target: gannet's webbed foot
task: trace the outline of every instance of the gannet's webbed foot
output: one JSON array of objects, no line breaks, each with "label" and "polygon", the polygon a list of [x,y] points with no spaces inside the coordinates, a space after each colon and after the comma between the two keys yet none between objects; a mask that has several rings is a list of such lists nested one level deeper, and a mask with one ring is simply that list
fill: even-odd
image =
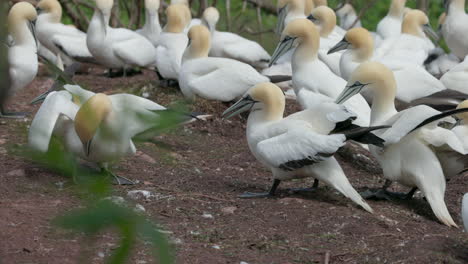
[{"label": "gannet's webbed foot", "polygon": [[108,176],[112,177],[112,184],[119,185],[133,185],[136,183],[124,177],[120,176],[117,175],[105,168],[102,168],[102,171],[108,175]]},{"label": "gannet's webbed foot", "polygon": [[317,191],[319,184],[319,180],[315,179],[312,187],[304,188],[300,188],[288,189],[289,193],[296,194],[307,193],[311,193]]},{"label": "gannet's webbed foot", "polygon": [[23,112],[7,112],[0,108],[0,118],[18,119],[22,119],[26,117],[29,113]]},{"label": "gannet's webbed foot", "polygon": [[394,192],[387,191],[387,188],[391,185],[391,181],[387,180],[383,187],[381,189],[373,190],[365,190],[367,191],[361,193],[361,196],[365,199],[386,200],[408,200],[412,199],[413,196],[417,189],[416,187],[412,188],[408,193],[404,193]]},{"label": "gannet's webbed foot", "polygon": [[272,186],[269,191],[270,192],[260,193],[255,193],[247,192],[239,196],[239,198],[245,198],[243,199],[250,198],[267,198],[274,197],[275,195],[275,193],[278,187],[281,182],[280,180],[275,179],[273,182]]},{"label": "gannet's webbed foot", "polygon": [[178,82],[177,80],[167,79],[160,79],[159,81],[159,85],[162,87],[166,88],[173,87],[178,87]]}]

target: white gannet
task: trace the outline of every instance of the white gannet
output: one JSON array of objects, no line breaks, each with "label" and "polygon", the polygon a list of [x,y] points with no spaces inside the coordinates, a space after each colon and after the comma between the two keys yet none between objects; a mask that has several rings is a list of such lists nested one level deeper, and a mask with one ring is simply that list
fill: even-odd
[{"label": "white gannet", "polygon": [[[285,98],[281,89],[272,83],[261,83],[251,88],[243,98],[224,112],[223,117],[228,118],[246,111],[250,111],[246,131],[249,148],[256,159],[272,172],[274,181],[270,191],[266,193],[246,193],[240,197],[244,198],[267,197],[274,195],[279,184],[283,180],[312,177],[316,179],[313,188],[317,187],[318,180],[324,182],[367,210],[372,213],[371,208],[353,188],[346,177],[341,167],[333,156],[339,148],[343,146],[348,139],[359,138],[364,135],[370,136],[375,144],[382,145],[382,140],[369,132],[377,128],[362,128],[352,125],[353,115],[344,108],[332,103],[324,104],[316,108],[302,111],[284,118]],[[351,137],[352,133],[347,126],[353,127],[358,133]],[[339,132],[333,131],[339,128]]]},{"label": "white gannet", "polygon": [[72,64],[73,60],[84,62],[93,62],[93,56],[88,49],[86,41],[87,37],[85,33],[69,25],[65,25],[61,23],[62,13],[62,8],[58,0],[41,0],[36,7],[39,13],[36,24],[36,34],[40,44],[52,52],[55,56],[55,65],[63,70],[64,68],[64,63],[68,65]]},{"label": "white gannet", "polygon": [[[420,66],[409,63],[390,63],[386,64],[384,59],[382,62],[393,71],[397,84],[397,93],[396,98],[402,102],[409,103],[417,99],[428,96],[446,89],[444,85],[437,79]],[[348,31],[342,41],[335,45],[328,53],[332,53],[341,50],[347,50],[341,57],[340,66],[341,75],[345,80],[349,79],[356,68],[362,63],[375,60],[374,56],[374,42],[370,33],[365,28],[355,28]]]},{"label": "white gannet", "polygon": [[306,18],[308,14],[306,16],[306,7],[307,5],[307,12],[309,12],[311,4],[309,3],[306,5],[306,0],[278,0],[278,18],[275,33],[280,36],[286,25],[292,21],[299,18]]},{"label": "white gannet", "polygon": [[234,59],[251,65],[260,68],[265,68],[270,58],[270,56],[266,50],[256,42],[252,41],[230,32],[223,32],[215,30],[220,17],[219,11],[214,7],[208,7],[203,14],[203,23],[209,28],[212,35],[211,48],[208,54],[213,57],[222,57]]},{"label": "white gannet", "polygon": [[136,153],[136,148],[132,140],[136,136],[153,128],[159,124],[161,114],[166,108],[149,100],[129,94],[117,94],[108,96],[101,93],[96,94],[83,89],[79,86],[65,85],[65,91],[53,92],[49,94],[33,120],[29,131],[28,144],[34,150],[41,152],[48,152],[49,144],[52,136],[57,136],[67,150],[81,158],[96,163],[107,173],[115,177],[118,184],[133,184],[130,180],[116,176],[109,171],[109,164],[122,158]]},{"label": "white gannet", "polygon": [[[196,18],[191,18],[191,12],[187,13],[190,14],[190,18],[187,20],[190,21],[186,26],[186,27],[184,30],[185,34],[186,32],[187,34],[190,29],[192,27],[196,25],[201,25],[202,23],[202,19]],[[190,12],[190,5],[188,0],[171,0],[170,3],[171,5],[180,4],[186,5],[189,9],[188,9]]]},{"label": "white gannet", "polygon": [[354,8],[351,4],[347,3],[346,3],[337,10],[336,9],[336,14],[338,17],[340,21],[340,27],[346,30],[357,27],[362,27],[362,25],[360,19],[358,19],[358,17]]},{"label": "white gannet", "polygon": [[153,45],[153,46],[157,47],[159,43],[159,38],[162,30],[159,19],[159,15],[158,11],[160,6],[160,0],[145,0],[145,11],[146,9],[145,18],[145,22],[144,26],[140,29],[135,32],[139,33],[148,39]]},{"label": "white gannet", "polygon": [[[26,2],[19,2],[10,9],[8,16],[8,27],[9,33],[12,39],[12,45],[8,49],[8,57],[9,69],[10,85],[8,93],[6,96],[10,96],[29,85],[35,78],[38,70],[37,47],[37,41],[34,32],[34,26],[33,24],[37,17],[37,13],[34,7],[30,4]],[[23,113],[7,113],[5,110],[3,105],[0,105],[0,117],[18,118],[22,118],[26,115]]]},{"label": "white gannet", "polygon": [[331,54],[327,54],[329,49],[335,45],[339,41],[344,37],[345,32],[340,28],[336,26],[336,16],[334,11],[330,8],[326,6],[320,6],[315,8],[312,12],[308,17],[318,28],[320,35],[320,48],[318,53],[319,59],[323,61],[336,75],[340,76],[340,59],[343,52]]},{"label": "white gannet", "polygon": [[[192,99],[196,96],[211,100],[216,100],[226,102],[232,101],[240,98],[249,89],[256,84],[271,81],[269,78],[257,72],[252,66],[236,60],[226,58],[208,57],[208,53],[210,49],[210,40],[211,36],[208,28],[202,25],[198,25],[191,28],[189,32],[189,45],[185,51],[179,76],[179,85],[182,92],[186,98]],[[291,79],[288,75],[282,79]]]},{"label": "white gannet", "polygon": [[[341,92],[344,88],[346,81],[333,73],[323,62],[318,59],[320,36],[316,27],[310,20],[304,19],[296,19],[287,25],[270,63],[274,63],[277,59],[297,44],[292,61],[292,67],[293,73],[292,77],[293,85],[299,104],[305,109],[315,106],[324,100],[334,100]],[[370,107],[362,96],[358,96],[347,102],[346,107],[358,116],[356,124],[362,126],[368,126],[370,119]]]},{"label": "white gannet", "polygon": [[393,63],[399,64],[404,63],[411,63],[422,66],[429,55],[429,52],[435,48],[434,44],[426,36],[436,39],[438,38],[437,33],[434,32],[429,23],[429,20],[425,13],[420,10],[415,9],[407,12],[403,20],[401,34],[383,40],[375,53],[375,58],[386,63],[384,64]]},{"label": "white gannet", "polygon": [[87,32],[87,45],[89,50],[93,55],[97,62],[111,69],[123,69],[125,73],[128,68],[135,67],[146,67],[150,68],[155,66],[156,51],[151,42],[141,35],[133,31],[123,28],[113,28],[109,26],[109,22],[114,1],[112,0],[95,0],[96,7]]},{"label": "white gannet", "polygon": [[463,197],[462,203],[461,208],[462,206],[462,211],[461,213],[464,226],[465,232],[468,232],[468,193],[465,193],[465,195]]},{"label": "white gannet", "polygon": [[406,0],[392,0],[388,13],[377,25],[377,33],[384,39],[400,35],[402,27],[403,17],[405,9]]},{"label": "white gannet", "polygon": [[183,54],[188,43],[188,38],[184,31],[188,22],[187,12],[190,13],[187,6],[182,4],[177,4],[171,5],[166,9],[167,22],[160,36],[159,46],[156,49],[156,63],[159,73],[162,78],[170,80],[177,80],[179,73]]},{"label": "white gannet", "polygon": [[454,67],[446,73],[441,77],[441,82],[449,89],[457,91],[465,94],[468,95],[468,88],[467,84],[468,80],[468,54],[467,56],[461,63]]},{"label": "white gannet", "polygon": [[465,58],[468,54],[468,36],[465,34],[468,30],[468,15],[465,11],[465,0],[445,0],[447,14],[444,22],[442,26],[442,34],[444,38],[447,45],[453,54],[455,54],[460,60]]},{"label": "white gannet", "polygon": [[[436,217],[444,224],[450,226],[457,226],[450,215],[444,201],[446,182],[441,164],[434,148],[446,145],[461,154],[465,153],[460,141],[452,131],[437,126],[439,120],[453,114],[460,113],[468,109],[461,109],[442,113],[424,105],[413,107],[400,112],[395,109],[394,101],[396,93],[396,82],[391,71],[382,64],[375,62],[367,62],[360,65],[355,71],[348,82],[346,88],[337,99],[336,103],[342,103],[365,89],[369,89],[373,93],[371,126],[392,126],[389,128],[376,131],[376,135],[385,140],[383,148],[370,146],[371,153],[376,157],[383,170],[384,176],[387,180],[382,190],[369,196],[386,197],[390,196],[387,189],[393,180],[403,185],[414,188],[409,194],[409,198],[414,193],[415,187],[421,191],[429,203]],[[455,121],[451,118],[445,118],[449,121]]]}]

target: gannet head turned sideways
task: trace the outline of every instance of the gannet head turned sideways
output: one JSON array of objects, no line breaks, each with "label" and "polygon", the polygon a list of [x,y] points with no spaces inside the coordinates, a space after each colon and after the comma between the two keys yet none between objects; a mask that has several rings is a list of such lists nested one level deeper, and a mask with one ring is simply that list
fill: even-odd
[{"label": "gannet head turned sideways", "polygon": [[60,4],[57,0],[40,0],[36,6],[36,10],[37,8],[39,15],[43,12],[47,13],[53,16],[54,22],[55,22],[59,23],[61,19],[62,15],[62,8]]},{"label": "gannet head turned sideways", "polygon": [[75,124],[75,130],[81,141],[84,147],[85,153],[87,155],[89,155],[91,150],[90,148],[92,140],[101,124],[109,115],[112,111],[112,104],[110,100],[106,94],[98,93],[86,101],[80,108],[75,117],[74,126]]},{"label": "gannet head turned sideways", "polygon": [[334,29],[336,25],[336,15],[334,11],[330,8],[327,6],[320,6],[316,8],[315,8],[307,18],[316,24],[316,25],[320,27],[320,35],[323,37],[327,37]]},{"label": "gannet head turned sideways", "polygon": [[164,29],[165,32],[174,33],[182,33],[188,24],[190,23],[191,17],[190,11],[186,5],[180,4],[173,4],[175,5],[171,5],[166,9],[167,23]]},{"label": "gannet head turned sideways", "polygon": [[285,104],[285,97],[283,91],[279,87],[272,83],[267,83],[258,84],[250,89],[244,96],[244,97],[237,102],[229,108],[224,112],[223,111],[222,117],[226,119],[240,114],[247,111],[254,110],[263,110],[265,113],[265,119],[270,120],[277,120],[282,118],[284,112]]},{"label": "gannet head turned sideways", "polygon": [[402,33],[408,34],[420,37],[425,37],[425,33],[431,38],[437,41],[439,37],[437,34],[431,27],[429,23],[429,20],[426,14],[420,10],[415,9],[408,12],[405,16],[403,20],[402,27]]},{"label": "gannet head turned sideways", "polygon": [[342,50],[351,49],[356,50],[358,58],[362,61],[368,60],[372,57],[374,48],[374,41],[371,35],[367,29],[363,28],[353,28],[348,31],[342,41],[337,44],[328,51],[328,54],[334,53]]},{"label": "gannet head turned sideways", "polygon": [[270,66],[274,64],[280,57],[298,45],[305,43],[309,44],[308,51],[309,55],[315,56],[319,48],[320,44],[320,37],[318,31],[316,27],[310,20],[306,19],[295,19],[287,25],[282,34],[281,39],[275,51],[271,57]]},{"label": "gannet head turned sideways", "polygon": [[190,30],[188,34],[189,44],[186,50],[184,55],[184,59],[191,59],[208,57],[209,52],[211,44],[211,35],[209,31],[205,26],[201,25],[194,25]]},{"label": "gannet head turned sideways", "polygon": [[12,36],[16,44],[20,44],[26,40],[25,35],[26,33],[21,29],[25,22],[35,39],[35,35],[34,24],[37,18],[37,14],[36,10],[30,3],[26,2],[19,2],[12,7],[9,12],[8,19],[8,26],[9,32]]},{"label": "gannet head turned sideways", "polygon": [[355,95],[362,92],[364,89],[368,89],[372,91],[374,95],[374,102],[377,98],[380,104],[392,102],[393,104],[396,93],[396,81],[393,72],[384,65],[377,62],[365,62],[360,65],[352,74],[343,92],[337,97],[336,102],[338,104],[342,104]]},{"label": "gannet head turned sideways", "polygon": [[220,18],[220,15],[218,10],[214,7],[207,7],[203,13],[202,20],[203,24],[209,28],[211,32],[214,32],[216,30],[216,26]]}]

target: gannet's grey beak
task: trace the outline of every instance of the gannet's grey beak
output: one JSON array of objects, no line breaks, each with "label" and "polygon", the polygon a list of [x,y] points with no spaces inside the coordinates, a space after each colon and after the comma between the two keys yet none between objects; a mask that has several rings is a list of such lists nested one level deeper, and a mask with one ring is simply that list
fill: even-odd
[{"label": "gannet's grey beak", "polygon": [[277,23],[276,27],[275,32],[277,35],[281,35],[284,29],[285,25],[285,19],[287,15],[288,11],[288,5],[285,5],[285,6],[280,9],[279,8],[278,14]]},{"label": "gannet's grey beak", "polygon": [[29,29],[31,32],[33,36],[33,37],[37,48],[38,46],[38,42],[35,30],[35,26],[36,20],[32,21],[29,21],[28,25]]},{"label": "gannet's grey beak", "polygon": [[279,58],[290,50],[293,49],[296,38],[291,38],[293,37],[286,36],[278,45],[273,54],[271,58],[269,63],[269,67],[275,63]]},{"label": "gannet's grey beak", "polygon": [[362,84],[362,83],[358,81],[353,84],[346,86],[346,87],[343,91],[337,98],[335,102],[337,104],[342,104],[355,95],[360,93],[368,84]]},{"label": "gannet's grey beak", "polygon": [[252,96],[249,95],[245,96],[233,105],[223,112],[222,117],[224,119],[228,119],[232,117],[240,114],[247,111],[251,110],[255,103],[259,102],[254,100],[250,97]]},{"label": "gannet's grey beak", "polygon": [[42,103],[47,97],[49,95],[51,91],[48,91],[40,95],[33,99],[30,103],[30,105],[34,105],[40,103]]},{"label": "gannet's grey beak", "polygon": [[424,26],[423,24],[423,30],[426,35],[430,38],[436,42],[440,41],[439,40],[439,36],[432,28],[429,24],[425,24]]},{"label": "gannet's grey beak", "polygon": [[343,40],[342,40],[329,50],[327,54],[331,54],[339,51],[349,49],[347,48],[351,45],[344,37]]}]

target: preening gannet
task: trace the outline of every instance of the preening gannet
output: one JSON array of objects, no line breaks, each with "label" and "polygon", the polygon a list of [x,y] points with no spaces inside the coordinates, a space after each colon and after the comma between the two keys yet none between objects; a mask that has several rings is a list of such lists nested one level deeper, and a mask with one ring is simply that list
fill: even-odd
[{"label": "preening gannet", "polygon": [[[38,70],[37,47],[37,42],[34,31],[34,22],[37,17],[36,9],[30,4],[26,2],[19,2],[13,6],[9,12],[8,19],[8,27],[9,33],[12,39],[12,45],[8,49],[8,59],[9,67],[10,85],[7,97],[10,96],[29,85],[35,78]],[[5,112],[4,106],[0,104],[0,117],[21,118],[26,115],[23,113],[9,113]]]},{"label": "preening gannet", "polygon": [[222,57],[234,59],[254,66],[260,68],[265,68],[270,58],[270,56],[266,50],[256,42],[252,41],[230,32],[221,32],[216,30],[216,26],[220,17],[219,11],[214,7],[208,7],[203,14],[203,23],[209,28],[212,35],[211,48],[208,54],[213,57]]},{"label": "preening gannet", "polygon": [[[290,50],[297,44],[292,60],[293,77],[292,75],[293,86],[299,103],[305,109],[315,106],[324,101],[333,101],[341,92],[346,83],[343,79],[333,73],[323,62],[318,59],[320,36],[316,27],[310,20],[304,19],[296,19],[287,25],[270,63],[271,65],[281,56]],[[358,118],[356,124],[362,126],[368,126],[370,121],[370,110],[369,106],[363,97],[359,96],[351,99],[345,106],[351,111],[357,114]]]},{"label": "preening gannet", "polygon": [[135,32],[139,33],[148,39],[153,45],[153,46],[157,47],[159,43],[159,38],[162,30],[159,19],[159,15],[158,11],[160,6],[160,0],[145,0],[145,11],[146,9],[145,18],[145,22],[144,26],[140,29]]},{"label": "preening gannet", "polygon": [[446,8],[446,12],[447,14],[444,22],[442,26],[442,34],[445,40],[447,45],[453,54],[454,54],[461,60],[465,58],[468,54],[468,37],[466,33],[468,30],[468,15],[465,11],[465,0],[445,0]]},{"label": "preening gannet", "polygon": [[[395,109],[394,101],[396,93],[396,82],[391,71],[382,64],[375,62],[367,62],[360,65],[351,76],[345,89],[337,99],[336,103],[342,103],[365,89],[369,89],[373,93],[371,126],[378,126],[387,125],[391,128],[379,130],[374,133],[385,141],[383,148],[370,146],[370,150],[382,167],[384,176],[387,180],[382,192],[384,197],[389,197],[386,190],[393,180],[412,188],[416,187],[423,193],[430,205],[436,217],[444,224],[450,226],[457,226],[450,215],[444,201],[446,182],[441,164],[433,147],[445,146],[464,155],[464,150],[458,138],[452,131],[437,126],[439,120],[450,115],[463,112],[468,109],[461,109],[443,113],[424,105],[418,106],[399,112]],[[411,197],[415,189],[409,193]],[[449,121],[453,121],[450,117]]]},{"label": "preening gannet", "polygon": [[97,62],[111,69],[124,69],[124,74],[126,69],[133,67],[146,67],[150,68],[155,66],[156,50],[150,41],[141,35],[133,31],[122,28],[113,28],[109,26],[109,21],[114,0],[95,0],[96,7],[87,32],[87,45],[89,50],[93,55]]},{"label": "preening gannet", "polygon": [[401,33],[403,17],[405,8],[406,0],[392,0],[388,13],[377,25],[377,33],[384,39],[397,36]]},{"label": "preening gannet", "polygon": [[[402,102],[409,103],[417,99],[431,95],[441,91],[445,90],[445,86],[437,79],[430,74],[422,67],[414,64],[403,61],[400,63],[390,62],[386,64],[386,60],[381,61],[393,71],[397,84],[397,93],[396,98]],[[356,68],[362,63],[375,60],[374,53],[374,41],[370,33],[365,28],[355,28],[348,31],[342,41],[341,41],[328,51],[331,53],[342,50],[347,50],[341,57],[340,66],[341,75],[345,80],[349,79]]]},{"label": "preening gannet", "polygon": [[[189,45],[184,53],[182,65],[179,76],[179,82],[180,88],[185,97],[192,99],[196,96],[211,100],[215,100],[227,102],[239,99],[249,89],[256,84],[264,82],[271,81],[268,77],[262,75],[255,70],[252,66],[236,60],[225,58],[208,57],[208,53],[210,49],[210,40],[211,36],[209,30],[204,26],[198,25],[192,27],[189,32]],[[284,76],[283,80],[290,79],[288,76]],[[275,81],[283,81],[279,79]]]},{"label": "preening gannet", "polygon": [[355,10],[353,6],[351,4],[347,3],[346,3],[337,10],[336,9],[336,14],[338,17],[340,21],[340,25],[342,29],[348,30],[352,28],[358,27],[362,27],[361,21],[359,20]]},{"label": "preening gannet", "polygon": [[32,122],[29,132],[29,146],[34,150],[42,152],[48,151],[50,141],[52,136],[58,137],[63,143],[66,149],[81,158],[96,163],[106,172],[115,177],[118,184],[133,184],[130,180],[113,175],[108,169],[109,163],[115,162],[126,156],[135,154],[136,148],[132,140],[136,136],[158,126],[161,114],[166,108],[149,100],[129,94],[117,94],[108,96],[101,93],[96,94],[92,92],[85,90],[78,86],[66,85],[65,91],[53,92],[48,95]]},{"label": "preening gannet", "polygon": [[353,114],[333,103],[326,103],[313,109],[308,109],[283,118],[285,106],[285,98],[281,89],[272,83],[261,83],[251,88],[243,98],[224,112],[223,117],[228,118],[246,111],[250,111],[247,126],[247,141],[252,154],[266,167],[272,172],[274,180],[272,188],[266,193],[247,193],[241,196],[242,198],[265,197],[273,196],[279,184],[282,180],[311,177],[324,182],[367,210],[373,212],[370,207],[353,188],[350,184],[339,164],[333,156],[339,148],[343,146],[347,139],[363,139],[364,143],[374,143],[381,146],[382,141],[370,132],[377,128],[362,128],[352,125]]},{"label": "preening gannet", "polygon": [[71,26],[62,24],[61,22],[62,14],[62,8],[58,0],[40,0],[36,7],[39,13],[36,24],[36,34],[40,44],[52,52],[55,56],[55,65],[63,70],[64,68],[64,64],[71,65],[74,60],[84,62],[93,62],[93,56],[88,49],[86,41],[87,35],[83,32]]},{"label": "preening gannet", "polygon": [[188,42],[188,38],[184,31],[189,21],[190,11],[186,5],[182,4],[174,4],[176,5],[171,5],[166,9],[167,23],[163,29],[163,31],[160,36],[159,46],[156,49],[156,56],[157,54],[156,63],[157,67],[160,74],[164,79],[177,80],[179,73],[183,54]]},{"label": "preening gannet", "polygon": [[[276,29],[275,31],[277,35],[281,35],[286,25],[292,21],[299,18],[306,18],[306,5],[305,0],[278,0],[278,17]],[[310,8],[310,2],[307,5],[308,12]]]}]

